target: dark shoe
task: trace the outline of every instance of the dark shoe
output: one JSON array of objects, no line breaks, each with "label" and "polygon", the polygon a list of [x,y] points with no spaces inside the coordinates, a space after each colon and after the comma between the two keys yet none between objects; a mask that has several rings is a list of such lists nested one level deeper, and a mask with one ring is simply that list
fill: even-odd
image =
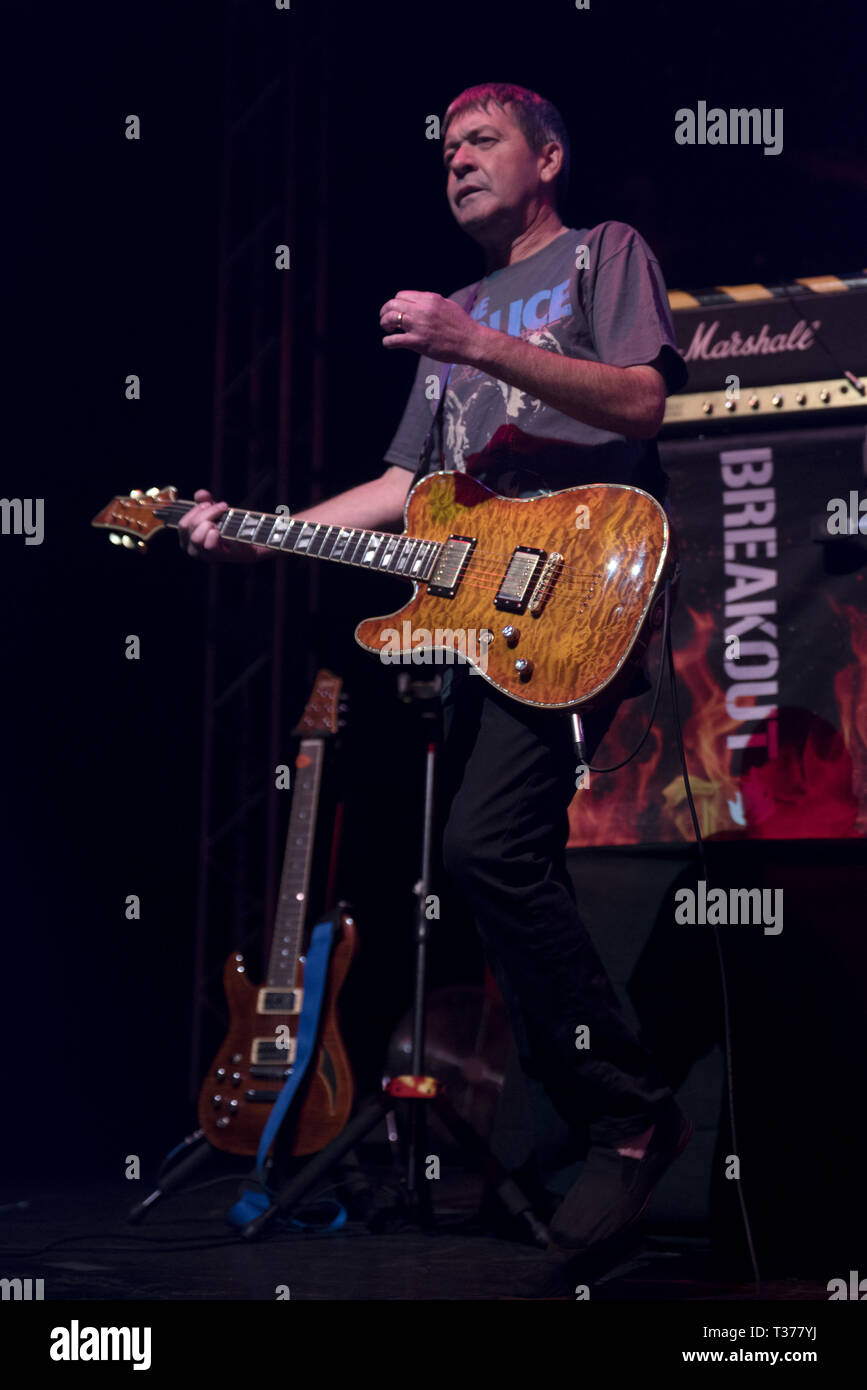
[{"label": "dark shoe", "polygon": [[673,1100],[659,1115],[645,1154],[641,1160],[625,1157],[612,1148],[595,1145],[590,1148],[581,1177],[567,1194],[549,1226],[551,1239],[559,1247],[572,1250],[588,1251],[606,1243],[624,1231],[640,1217],[667,1168],[684,1150],[692,1137],[694,1126]]}]

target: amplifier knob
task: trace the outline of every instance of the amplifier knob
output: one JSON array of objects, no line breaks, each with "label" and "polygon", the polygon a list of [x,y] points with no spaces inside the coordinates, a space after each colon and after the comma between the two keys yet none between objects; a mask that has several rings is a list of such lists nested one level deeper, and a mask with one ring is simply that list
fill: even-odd
[{"label": "amplifier knob", "polygon": [[710,401],[705,401],[702,405],[702,411],[707,415],[713,414],[713,405]]},{"label": "amplifier knob", "polygon": [[823,389],[819,394],[820,400],[824,403],[830,402],[830,393],[827,389]]},{"label": "amplifier knob", "polygon": [[806,394],[802,392],[798,392],[795,397],[796,401],[799,405],[804,405],[807,399]]},{"label": "amplifier knob", "polygon": [[730,412],[734,412],[736,409],[736,402],[732,399],[728,399],[725,403],[725,409]]},{"label": "amplifier knob", "polygon": [[782,406],[783,402],[783,397],[778,393],[772,397],[772,404],[776,407]]},{"label": "amplifier knob", "polygon": [[754,410],[758,408],[760,402],[758,397],[753,395],[749,399],[748,404],[750,408]]}]

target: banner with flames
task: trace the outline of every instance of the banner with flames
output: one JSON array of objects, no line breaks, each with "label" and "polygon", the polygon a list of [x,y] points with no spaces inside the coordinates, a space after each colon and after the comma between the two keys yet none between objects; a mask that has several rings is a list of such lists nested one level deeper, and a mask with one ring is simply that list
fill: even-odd
[{"label": "banner with flames", "polygon": [[[682,571],[672,630],[687,767],[703,835],[720,839],[852,838],[867,835],[867,535],[858,535],[858,500],[867,496],[867,432],[862,424],[841,427],[662,444],[659,451],[670,480],[670,514],[677,534]],[[681,771],[666,673],[656,723],[639,755],[617,773],[590,774],[589,785],[576,792],[570,811],[571,847],[672,843],[694,839]],[[604,767],[621,761],[641,739],[653,700],[651,693],[624,703],[592,763]],[[662,648],[658,637],[652,641],[647,669],[653,682]],[[838,524],[845,510],[848,527]]]}]

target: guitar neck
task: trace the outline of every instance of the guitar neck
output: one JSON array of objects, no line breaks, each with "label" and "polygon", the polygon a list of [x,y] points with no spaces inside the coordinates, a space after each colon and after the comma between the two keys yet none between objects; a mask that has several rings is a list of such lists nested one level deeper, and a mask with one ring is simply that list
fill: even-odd
[{"label": "guitar neck", "polygon": [[296,765],[296,776],[277,907],[266,979],[267,986],[290,990],[295,979],[308,907],[312,859],[323,768],[324,746],[321,739],[302,740]]},{"label": "guitar neck", "polygon": [[[366,569],[396,574],[411,580],[426,580],[433,571],[442,547],[442,542],[405,535],[292,519],[288,516],[230,508],[216,524],[225,539],[263,547],[286,553],[301,554]],[[156,509],[154,515],[176,529],[183,516],[196,504],[179,500]]]}]

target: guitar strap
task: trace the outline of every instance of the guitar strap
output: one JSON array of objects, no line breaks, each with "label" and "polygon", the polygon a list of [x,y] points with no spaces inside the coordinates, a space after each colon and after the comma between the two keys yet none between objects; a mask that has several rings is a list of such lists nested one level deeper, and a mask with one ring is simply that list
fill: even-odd
[{"label": "guitar strap", "polygon": [[[315,925],[305,960],[303,1003],[298,1027],[296,1053],[290,1076],[286,1080],[261,1135],[256,1161],[256,1178],[267,1192],[264,1171],[264,1163],[272,1143],[281,1126],[316,1049],[321,1009],[334,933],[336,914]],[[264,1194],[247,1193],[228,1211],[227,1218],[233,1225],[244,1226],[269,1204]]]}]

